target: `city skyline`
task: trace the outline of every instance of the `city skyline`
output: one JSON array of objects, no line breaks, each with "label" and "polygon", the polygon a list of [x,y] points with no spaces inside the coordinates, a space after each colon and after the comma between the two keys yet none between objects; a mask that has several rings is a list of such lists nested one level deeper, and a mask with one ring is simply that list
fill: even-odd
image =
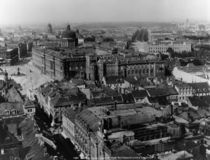
[{"label": "city skyline", "polygon": [[29,0],[0,0],[0,25],[28,24],[51,23],[71,23],[94,22],[160,22],[171,22],[184,21],[187,19],[194,21],[201,21],[210,22],[210,2],[207,0],[175,0],[132,0],[132,2],[128,0],[76,0],[78,1],[70,0],[35,0],[37,1]]}]

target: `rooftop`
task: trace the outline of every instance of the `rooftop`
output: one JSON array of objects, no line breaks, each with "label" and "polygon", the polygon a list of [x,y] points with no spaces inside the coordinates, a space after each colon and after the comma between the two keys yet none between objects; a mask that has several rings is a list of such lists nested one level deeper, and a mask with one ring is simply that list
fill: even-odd
[{"label": "rooftop", "polygon": [[146,89],[149,96],[152,97],[156,97],[167,96],[174,95],[178,95],[177,91],[173,88],[171,87],[166,87],[162,88],[148,88]]}]

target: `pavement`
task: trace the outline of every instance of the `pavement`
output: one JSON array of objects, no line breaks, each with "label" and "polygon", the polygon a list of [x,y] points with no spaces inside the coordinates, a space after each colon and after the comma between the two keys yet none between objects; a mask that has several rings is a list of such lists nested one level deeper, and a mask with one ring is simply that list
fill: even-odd
[{"label": "pavement", "polygon": [[[52,80],[52,79],[45,75],[40,72],[37,68],[33,66],[31,59],[29,58],[25,63],[17,64],[19,65],[9,66],[1,66],[0,68],[4,71],[6,70],[8,74],[8,76],[15,80],[17,83],[21,84],[21,85],[23,89],[21,92],[23,95],[27,95],[29,91],[29,90],[33,90],[37,88],[41,85],[47,82],[53,81]],[[18,67],[21,74],[21,76],[14,76],[16,73],[17,75]],[[4,75],[0,75],[0,79],[3,79],[4,77]]]}]

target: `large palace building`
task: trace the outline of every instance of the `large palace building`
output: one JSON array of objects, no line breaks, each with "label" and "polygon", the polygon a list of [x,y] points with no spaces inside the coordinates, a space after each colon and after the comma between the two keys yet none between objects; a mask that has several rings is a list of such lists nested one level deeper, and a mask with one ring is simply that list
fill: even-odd
[{"label": "large palace building", "polygon": [[33,65],[38,68],[41,72],[41,73],[45,74],[49,76],[53,79],[60,80],[65,79],[69,79],[77,77],[78,78],[85,78],[85,69],[86,61],[85,56],[78,55],[74,55],[69,53],[65,53],[60,51],[56,51],[48,49],[34,48],[33,51],[32,57],[33,61]]}]

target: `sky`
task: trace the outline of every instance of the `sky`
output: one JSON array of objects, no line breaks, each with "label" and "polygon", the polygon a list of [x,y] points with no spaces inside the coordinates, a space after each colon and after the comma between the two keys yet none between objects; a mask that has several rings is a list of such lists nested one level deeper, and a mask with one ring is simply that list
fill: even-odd
[{"label": "sky", "polygon": [[184,21],[187,19],[195,21],[206,21],[210,22],[210,0],[0,0],[0,25],[11,24],[20,24],[59,23],[96,22],[130,22],[135,21],[142,22],[165,22]]}]

